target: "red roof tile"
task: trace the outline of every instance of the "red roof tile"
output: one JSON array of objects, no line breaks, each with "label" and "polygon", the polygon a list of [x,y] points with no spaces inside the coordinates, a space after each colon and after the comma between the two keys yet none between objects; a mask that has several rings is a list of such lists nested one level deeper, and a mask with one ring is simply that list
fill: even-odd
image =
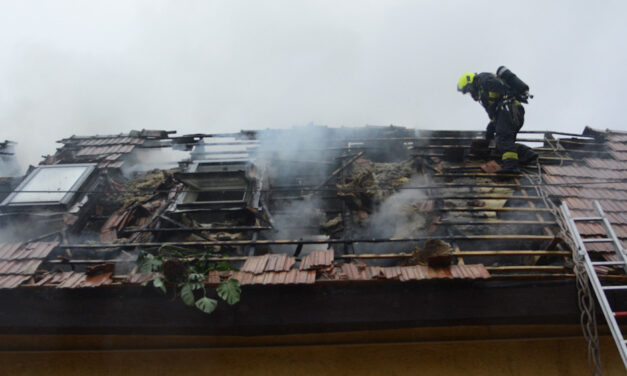
[{"label": "red roof tile", "polygon": [[47,257],[53,249],[57,247],[59,243],[57,242],[34,242],[32,243],[28,243],[24,245],[20,248],[15,251],[11,257],[13,259],[43,259]]},{"label": "red roof tile", "polygon": [[608,137],[608,138],[610,141],[619,142],[627,142],[627,134],[623,134],[611,133]]},{"label": "red roof tile", "polygon": [[0,261],[0,275],[15,274],[28,275],[32,275],[37,269],[42,262],[42,260],[21,260],[19,261]]},{"label": "red roof tile", "polygon": [[[615,250],[614,245],[610,242],[606,242],[608,243],[587,243],[585,248],[589,251],[598,252],[602,253],[615,252]],[[623,240],[622,239],[623,244],[623,248],[627,248],[627,241]]]},{"label": "red roof tile", "polygon": [[65,272],[49,273],[36,283],[34,284],[40,286],[47,284],[56,285],[57,288],[72,288],[95,287],[110,285],[113,281],[110,279],[111,273],[98,274],[89,276],[83,273],[71,272]]},{"label": "red roof tile", "polygon": [[622,152],[627,151],[627,145],[626,143],[616,142],[608,142],[607,144],[611,149],[615,151]]},{"label": "red roof tile", "polygon": [[578,166],[544,166],[543,168],[546,173],[550,175],[581,177],[605,179],[625,179],[625,173],[621,171],[600,169]]},{"label": "red roof tile", "polygon": [[617,160],[623,161],[627,161],[627,152],[617,152],[613,151],[609,153]]},{"label": "red roof tile", "polygon": [[547,184],[554,184],[562,186],[578,186],[590,188],[594,189],[599,188],[610,189],[627,190],[627,183],[613,182],[608,182],[604,181],[593,184],[596,181],[590,177],[574,177],[564,176],[546,175],[546,174],[542,176]]},{"label": "red roof tile", "polygon": [[0,276],[0,289],[4,289],[15,288],[22,284],[22,283],[30,278],[30,276],[18,275],[4,275]]},{"label": "red roof tile", "polygon": [[597,189],[587,188],[580,188],[564,186],[554,186],[546,185],[542,187],[550,196],[567,197],[585,198],[594,199],[619,200],[627,200],[627,191],[603,189],[601,188]]},{"label": "red roof tile", "polygon": [[247,272],[255,274],[259,274],[272,271],[277,272],[290,270],[295,263],[295,258],[287,256],[286,254],[267,254],[262,256],[256,256],[248,258],[241,269],[242,272]]},{"label": "red roof tile", "polygon": [[99,155],[118,154],[129,153],[134,149],[135,145],[115,145],[111,146],[93,147],[88,147],[80,149],[76,154],[76,156],[90,156]]},{"label": "red roof tile", "polygon": [[233,273],[231,278],[239,281],[241,285],[252,285],[256,284],[269,285],[303,284],[313,284],[316,279],[316,271],[302,271],[293,269],[286,272],[268,272],[259,274],[255,274],[241,271]]},{"label": "red roof tile", "polygon": [[584,161],[589,167],[596,168],[606,169],[627,170],[627,163],[619,161],[612,159],[606,159],[591,158],[587,159],[584,159]]},{"label": "red roof tile", "polygon": [[[622,213],[627,212],[627,202],[623,201],[603,200],[598,200],[605,212],[618,212]],[[564,199],[570,209],[582,210],[594,210],[593,204],[593,200],[587,200],[573,197],[569,197]]]},{"label": "red roof tile", "polygon": [[22,243],[0,243],[0,260],[13,260],[13,254],[24,244]]},{"label": "red roof tile", "polygon": [[381,267],[369,267],[364,264],[342,264],[341,269],[342,273],[350,280],[366,280],[383,278],[386,279],[398,279],[403,282],[413,280],[436,279],[446,278],[449,279],[468,279],[489,278],[490,274],[484,266],[479,264],[475,265],[453,265],[443,268],[435,268],[421,265],[411,266]]},{"label": "red roof tile", "polygon": [[110,137],[104,138],[92,137],[87,139],[79,141],[78,144],[80,146],[95,146],[110,145],[131,144],[136,145],[141,144],[145,141],[141,138],[125,137]]},{"label": "red roof tile", "polygon": [[334,252],[333,248],[328,250],[321,250],[313,251],[308,255],[303,258],[300,265],[300,270],[308,270],[327,267],[333,264],[334,256]]}]

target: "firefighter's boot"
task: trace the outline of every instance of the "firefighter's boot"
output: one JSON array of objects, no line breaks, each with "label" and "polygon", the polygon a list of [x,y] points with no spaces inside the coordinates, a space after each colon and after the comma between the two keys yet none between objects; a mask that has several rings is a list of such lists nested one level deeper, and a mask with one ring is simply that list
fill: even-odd
[{"label": "firefighter's boot", "polygon": [[495,173],[500,174],[520,174],[519,162],[517,153],[513,152],[505,152],[502,157],[503,161],[503,167],[495,171]]}]

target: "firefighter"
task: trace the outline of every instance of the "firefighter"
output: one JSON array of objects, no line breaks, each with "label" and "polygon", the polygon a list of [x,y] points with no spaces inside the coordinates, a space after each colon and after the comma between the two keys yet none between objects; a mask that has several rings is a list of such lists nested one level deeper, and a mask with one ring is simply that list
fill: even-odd
[{"label": "firefighter", "polygon": [[502,174],[520,174],[519,162],[528,163],[536,159],[538,155],[528,147],[515,143],[517,134],[523,125],[525,111],[521,101],[526,103],[529,88],[505,67],[499,67],[497,74],[487,73],[464,73],[458,81],[457,89],[464,94],[470,93],[473,99],[480,102],[488,114],[490,121],[486,129],[486,139],[489,143],[494,138],[496,146],[496,151],[501,155],[503,167],[495,172]]}]

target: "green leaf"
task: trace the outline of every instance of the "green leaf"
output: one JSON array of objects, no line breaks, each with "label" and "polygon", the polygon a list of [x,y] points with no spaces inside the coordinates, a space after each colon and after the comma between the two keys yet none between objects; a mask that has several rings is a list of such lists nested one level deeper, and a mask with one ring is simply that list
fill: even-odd
[{"label": "green leaf", "polygon": [[188,276],[188,280],[191,281],[199,282],[203,280],[205,277],[206,276],[200,273],[190,273]]},{"label": "green leaf", "polygon": [[146,254],[144,258],[140,268],[141,272],[145,272],[145,273],[157,271],[161,271],[160,270],[163,264],[162,260],[155,257],[154,255],[150,254]]},{"label": "green leaf", "polygon": [[195,306],[200,310],[208,314],[213,312],[216,308],[218,303],[216,300],[208,298],[209,297],[203,297],[195,302]]},{"label": "green leaf", "polygon": [[215,268],[215,269],[219,271],[226,271],[230,270],[230,265],[228,261],[222,261],[218,263],[217,264]]},{"label": "green leaf", "polygon": [[198,290],[203,289],[204,285],[204,283],[200,282],[188,282],[186,285],[190,287],[193,290]]},{"label": "green leaf", "polygon": [[166,291],[166,288],[162,279],[160,278],[155,278],[153,281],[153,285],[154,287],[160,289],[165,295]]},{"label": "green leaf", "polygon": [[216,289],[218,296],[228,303],[229,305],[233,305],[240,301],[241,287],[239,281],[235,279],[230,279],[217,287]]},{"label": "green leaf", "polygon": [[187,284],[182,287],[181,292],[181,298],[184,303],[189,306],[193,306],[195,302],[195,298],[193,292],[193,290],[190,285]]}]

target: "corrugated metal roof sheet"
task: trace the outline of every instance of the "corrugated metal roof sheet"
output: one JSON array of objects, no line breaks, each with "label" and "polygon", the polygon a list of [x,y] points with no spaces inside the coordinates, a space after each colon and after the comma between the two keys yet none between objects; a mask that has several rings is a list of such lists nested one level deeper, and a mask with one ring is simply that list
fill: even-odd
[{"label": "corrugated metal roof sheet", "polygon": [[332,265],[334,258],[334,252],[333,248],[328,250],[319,250],[313,251],[308,255],[303,258],[300,265],[300,270],[308,270],[322,268]]},{"label": "corrugated metal roof sheet", "polygon": [[262,274],[260,273],[275,271],[273,272],[287,271],[291,269],[295,262],[295,257],[290,257],[284,254],[267,254],[262,256],[256,256],[248,258],[241,269],[242,272],[247,272],[255,274]]},{"label": "corrugated metal roof sheet", "polygon": [[304,271],[293,269],[286,272],[268,272],[259,274],[255,274],[241,271],[233,273],[231,278],[239,281],[241,285],[253,285],[257,284],[264,285],[276,285],[299,284],[313,284],[316,279],[316,271]]}]

